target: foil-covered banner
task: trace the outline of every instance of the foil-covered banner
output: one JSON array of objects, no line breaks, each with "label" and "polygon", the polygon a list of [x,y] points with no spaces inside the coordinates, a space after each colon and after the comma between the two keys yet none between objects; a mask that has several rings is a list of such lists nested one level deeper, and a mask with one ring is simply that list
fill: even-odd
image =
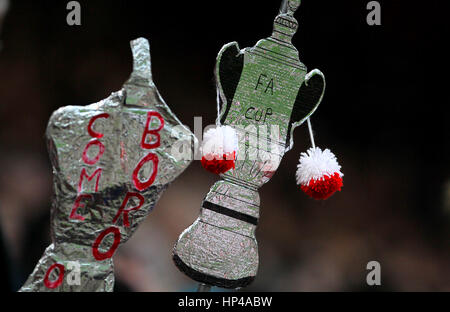
[{"label": "foil-covered banner", "polygon": [[[122,89],[100,102],[86,106],[69,106],[61,108],[54,112],[49,121],[46,134],[54,175],[54,195],[51,213],[51,233],[52,243],[45,251],[34,270],[20,291],[112,291],[114,283],[113,262],[112,257],[117,248],[131,237],[139,225],[152,210],[164,190],[191,162],[192,157],[184,157],[197,147],[197,141],[192,133],[176,118],[160,95],[152,80],[149,44],[146,39],[140,38],[131,42],[134,64],[131,76]],[[186,153],[179,153],[183,146]]]},{"label": "foil-covered banner", "polygon": [[300,4],[300,0],[284,1],[281,13],[275,18],[272,36],[261,40],[253,47],[240,50],[236,41],[225,45],[218,54],[215,71],[218,88],[223,105],[220,114],[220,123],[233,127],[239,135],[239,147],[235,168],[222,175],[222,179],[213,185],[203,202],[199,218],[181,234],[173,249],[173,259],[177,267],[191,278],[205,284],[228,288],[237,288],[246,286],[252,282],[257,273],[259,259],[255,230],[258,223],[260,202],[258,188],[270,180],[277,169],[283,156],[293,145],[293,130],[311,116],[320,103],[324,93],[325,81],[323,74],[317,69],[308,73],[305,65],[300,62],[297,49],[292,45],[291,40],[299,25],[293,15]]}]

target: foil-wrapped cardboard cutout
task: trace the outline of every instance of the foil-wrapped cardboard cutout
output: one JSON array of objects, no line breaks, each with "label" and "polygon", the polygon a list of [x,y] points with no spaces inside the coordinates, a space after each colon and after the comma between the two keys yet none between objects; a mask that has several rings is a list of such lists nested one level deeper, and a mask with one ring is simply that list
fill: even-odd
[{"label": "foil-wrapped cardboard cutout", "polygon": [[258,266],[258,249],[255,237],[255,230],[258,223],[260,201],[257,189],[270,180],[285,153],[293,146],[292,131],[300,125],[316,110],[324,94],[325,80],[323,75],[318,69],[308,73],[305,65],[300,62],[298,52],[290,40],[297,30],[298,24],[293,15],[300,4],[299,0],[285,2],[279,15],[275,18],[273,32],[271,36],[258,42],[254,47],[240,50],[236,42],[226,44],[218,54],[215,71],[220,97],[223,103],[220,119],[222,124],[232,126],[237,131],[240,144],[235,168],[222,175],[222,179],[213,185],[203,202],[199,218],[181,234],[173,250],[173,258],[177,267],[191,278],[202,283],[227,288],[237,288],[247,286],[256,277]]},{"label": "foil-wrapped cardboard cutout", "polygon": [[140,38],[131,42],[134,64],[131,76],[122,89],[100,102],[86,106],[69,106],[61,108],[54,112],[49,121],[46,134],[54,175],[54,195],[51,213],[51,243],[23,287],[20,291],[112,291],[114,280],[112,256],[119,245],[126,242],[133,234],[138,226],[151,211],[165,189],[191,163],[191,157],[178,157],[173,151],[175,145],[182,146],[189,152],[196,147],[197,141],[194,136],[177,118],[171,111],[160,95],[152,80],[149,44],[146,39]]}]

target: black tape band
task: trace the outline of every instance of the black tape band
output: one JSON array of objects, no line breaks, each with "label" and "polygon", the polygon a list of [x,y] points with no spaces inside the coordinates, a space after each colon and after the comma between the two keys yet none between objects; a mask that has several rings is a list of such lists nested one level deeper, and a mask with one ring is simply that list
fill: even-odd
[{"label": "black tape band", "polygon": [[219,205],[212,203],[208,201],[204,201],[202,205],[202,207],[213,211],[245,222],[255,225],[259,224],[258,223],[258,218],[239,212]]}]

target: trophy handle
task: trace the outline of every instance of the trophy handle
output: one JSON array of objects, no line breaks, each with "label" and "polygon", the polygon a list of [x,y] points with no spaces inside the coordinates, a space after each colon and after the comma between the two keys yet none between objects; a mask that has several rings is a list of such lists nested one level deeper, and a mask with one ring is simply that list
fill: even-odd
[{"label": "trophy handle", "polygon": [[325,78],[322,72],[318,69],[314,69],[307,74],[298,92],[294,105],[293,111],[290,119],[287,133],[286,148],[286,152],[290,150],[293,146],[293,132],[295,128],[299,126],[313,114],[321,102],[325,91]]},{"label": "trophy handle", "polygon": [[237,42],[232,42],[223,46],[219,52],[216,62],[215,74],[218,91],[223,104],[220,111],[220,123],[223,124],[226,118],[230,108],[242,73],[244,62],[244,55],[240,50]]}]

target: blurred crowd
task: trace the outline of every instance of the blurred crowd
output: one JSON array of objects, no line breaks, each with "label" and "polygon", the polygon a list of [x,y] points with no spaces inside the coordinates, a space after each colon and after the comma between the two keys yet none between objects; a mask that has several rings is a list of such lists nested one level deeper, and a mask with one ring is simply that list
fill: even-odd
[{"label": "blurred crowd", "polygon": [[[261,188],[261,218],[256,233],[260,255],[258,278],[245,291],[359,291],[363,290],[422,291],[450,291],[450,183],[447,159],[425,153],[429,148],[422,129],[417,123],[419,113],[410,108],[404,113],[403,101],[422,97],[421,80],[415,76],[405,77],[409,85],[387,80],[378,86],[376,78],[386,73],[376,73],[378,65],[388,71],[395,59],[396,65],[406,70],[421,52],[413,50],[414,33],[408,33],[401,39],[395,36],[401,32],[386,13],[384,31],[391,31],[387,38],[372,32],[362,34],[357,25],[363,20],[364,9],[344,4],[321,8],[315,1],[303,1],[299,32],[293,44],[299,48],[301,60],[312,68],[319,67],[326,75],[329,89],[313,120],[318,145],[334,151],[344,169],[344,189],[326,201],[317,201],[307,198],[296,185],[294,175],[299,154],[309,148],[308,134],[305,125],[295,131],[295,147],[286,155],[272,180]],[[215,122],[215,89],[213,75],[215,56],[223,44],[237,39],[242,47],[253,45],[259,39],[269,35],[277,7],[264,6],[266,13],[243,20],[240,25],[228,25],[230,8],[216,18],[201,14],[198,7],[162,8],[171,11],[169,16],[158,17],[159,13],[120,1],[113,5],[81,1],[83,11],[82,26],[65,25],[65,3],[11,1],[8,14],[3,18],[9,1],[0,0],[0,249],[1,290],[18,291],[50,242],[49,227],[52,187],[52,175],[44,138],[45,127],[52,111],[65,105],[85,105],[98,101],[119,90],[131,71],[130,40],[142,35],[150,40],[155,82],[165,100],[181,121],[193,129],[193,116],[202,116],[205,125]],[[114,257],[116,276],[115,291],[190,291],[196,289],[196,284],[176,269],[171,260],[172,247],[179,234],[197,218],[202,200],[217,177],[203,170],[199,161],[195,161],[165,192],[153,211],[129,242],[120,247]],[[369,52],[367,37],[391,46],[391,56],[377,62],[360,52]],[[382,286],[371,287],[366,284],[367,263],[373,259],[381,264]],[[333,19],[334,10],[348,14],[348,20],[342,24]],[[445,131],[434,131],[442,145],[447,145]],[[397,92],[417,92],[397,101]],[[345,84],[351,84],[356,91],[350,99]],[[409,55],[394,49],[410,44]],[[201,20],[212,25],[216,32],[205,30]],[[357,44],[345,35],[349,32],[360,39]],[[252,11],[244,6],[241,18]],[[367,74],[365,67],[370,66],[374,72]],[[374,106],[379,116],[371,116]],[[414,26],[411,32],[419,31],[419,26]],[[390,96],[373,95],[375,91]],[[341,47],[336,40],[343,40]],[[380,115],[387,115],[381,122]]]}]

